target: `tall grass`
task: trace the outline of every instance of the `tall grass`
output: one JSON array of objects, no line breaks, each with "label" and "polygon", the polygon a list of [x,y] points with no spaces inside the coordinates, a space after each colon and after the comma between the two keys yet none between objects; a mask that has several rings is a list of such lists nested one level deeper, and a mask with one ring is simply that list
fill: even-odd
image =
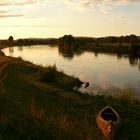
[{"label": "tall grass", "polygon": [[138,99],[133,91],[134,90],[129,89],[125,89],[127,90],[124,90],[118,93],[111,95],[113,98],[123,102],[130,102],[135,100]]},{"label": "tall grass", "polygon": [[52,66],[50,66],[45,69],[43,73],[40,77],[39,80],[46,83],[50,84],[57,87],[61,87],[63,89],[71,90],[75,87],[80,87],[82,83],[78,78],[72,77],[65,74],[64,73],[57,70],[56,65]]}]

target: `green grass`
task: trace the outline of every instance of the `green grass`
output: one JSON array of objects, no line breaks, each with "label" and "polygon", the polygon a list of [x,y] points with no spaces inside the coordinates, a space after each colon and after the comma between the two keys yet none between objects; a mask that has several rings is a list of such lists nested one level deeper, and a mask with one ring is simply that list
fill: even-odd
[{"label": "green grass", "polygon": [[[78,92],[71,90],[65,90],[68,88],[72,89],[73,85],[71,82],[76,80],[74,78],[70,77],[61,72],[57,72],[55,67],[44,68],[30,64],[20,60],[21,59],[10,58],[2,56],[1,61],[3,57],[3,59],[8,61],[8,66],[2,71],[1,75],[6,75],[2,81],[2,83],[4,90],[0,90],[0,140],[42,140],[94,140],[105,140],[101,133],[96,123],[96,116],[99,111],[109,103],[119,114],[121,118],[121,125],[120,130],[116,136],[114,140],[139,140],[140,138],[139,132],[140,128],[139,120],[140,112],[140,102],[129,98],[121,97],[89,96],[88,94],[82,94]],[[66,82],[68,83],[66,88],[65,88],[63,87]],[[54,76],[53,80],[47,77]],[[46,80],[40,81],[42,77]],[[128,97],[127,94],[124,96]]]}]

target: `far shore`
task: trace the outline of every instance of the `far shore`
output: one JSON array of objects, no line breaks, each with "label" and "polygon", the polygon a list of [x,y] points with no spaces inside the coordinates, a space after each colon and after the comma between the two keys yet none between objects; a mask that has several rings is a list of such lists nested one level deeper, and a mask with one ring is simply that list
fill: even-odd
[{"label": "far shore", "polygon": [[79,49],[90,51],[101,52],[106,52],[120,54],[126,54],[136,56],[140,56],[140,37],[135,35],[123,36],[118,37],[112,36],[96,38],[92,37],[75,37],[71,35],[64,35],[63,37],[57,38],[36,38],[18,39],[14,40],[14,37],[10,36],[7,40],[0,40],[0,44],[1,48],[3,48],[9,46],[9,47],[14,46],[22,46],[41,45],[48,45],[57,46],[61,48],[65,47],[65,49],[68,47],[74,49],[72,50]]}]

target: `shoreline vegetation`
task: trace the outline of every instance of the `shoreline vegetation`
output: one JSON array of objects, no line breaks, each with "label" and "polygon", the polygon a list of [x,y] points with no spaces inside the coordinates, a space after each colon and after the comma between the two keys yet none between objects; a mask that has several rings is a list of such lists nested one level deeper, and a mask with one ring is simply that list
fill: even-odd
[{"label": "shoreline vegetation", "polygon": [[140,56],[140,36],[132,35],[122,36],[118,37],[112,36],[96,38],[90,37],[75,37],[71,35],[64,35],[63,37],[57,38],[36,38],[18,39],[14,40],[14,38],[15,37],[11,36],[6,40],[0,40],[0,46],[18,46],[37,45],[57,45],[61,48],[66,47],[64,48],[70,47],[73,49],[81,49],[90,51],[105,52],[120,54],[127,54],[131,55]]},{"label": "shoreline vegetation", "polygon": [[[0,140],[20,140],[18,139],[26,140],[72,140],[93,140],[91,139],[100,140],[105,140],[101,133],[96,123],[96,116],[99,111],[108,104],[112,106],[116,110],[120,116],[121,120],[121,125],[120,130],[116,136],[114,140],[139,140],[140,138],[139,132],[140,128],[139,120],[140,112],[140,101],[133,98],[133,94],[129,91],[125,91],[119,95],[111,96],[105,96],[101,95],[91,96],[88,94],[82,94],[79,92],[72,89],[76,86],[79,87],[82,83],[80,79],[66,75],[62,72],[59,72],[55,66],[50,67],[44,67],[35,65],[29,62],[27,62],[19,58],[14,58],[6,56],[0,51]],[[71,36],[68,35],[58,39],[53,39],[49,42],[45,41],[41,43],[50,44],[58,44],[60,49],[65,49],[71,47],[74,49],[81,48],[85,47],[85,51],[90,45],[90,41],[94,38],[83,38],[82,37],[83,43]],[[11,35],[8,40],[4,42],[0,40],[0,50],[4,47],[11,46],[34,45],[40,42],[27,42],[16,44],[16,42]],[[139,38],[135,43],[134,39],[128,46],[131,48],[134,55],[139,55],[139,46]],[[88,45],[84,44],[89,39],[89,41]]]}]

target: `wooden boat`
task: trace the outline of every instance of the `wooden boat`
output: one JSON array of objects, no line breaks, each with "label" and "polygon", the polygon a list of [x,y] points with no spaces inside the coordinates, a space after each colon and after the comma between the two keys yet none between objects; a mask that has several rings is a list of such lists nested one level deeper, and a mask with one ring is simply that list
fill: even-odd
[{"label": "wooden boat", "polygon": [[108,105],[100,111],[97,116],[96,121],[98,125],[98,126],[102,132],[106,139],[110,140],[114,140],[113,139],[119,128],[120,124],[120,118],[118,114],[111,106]]}]

